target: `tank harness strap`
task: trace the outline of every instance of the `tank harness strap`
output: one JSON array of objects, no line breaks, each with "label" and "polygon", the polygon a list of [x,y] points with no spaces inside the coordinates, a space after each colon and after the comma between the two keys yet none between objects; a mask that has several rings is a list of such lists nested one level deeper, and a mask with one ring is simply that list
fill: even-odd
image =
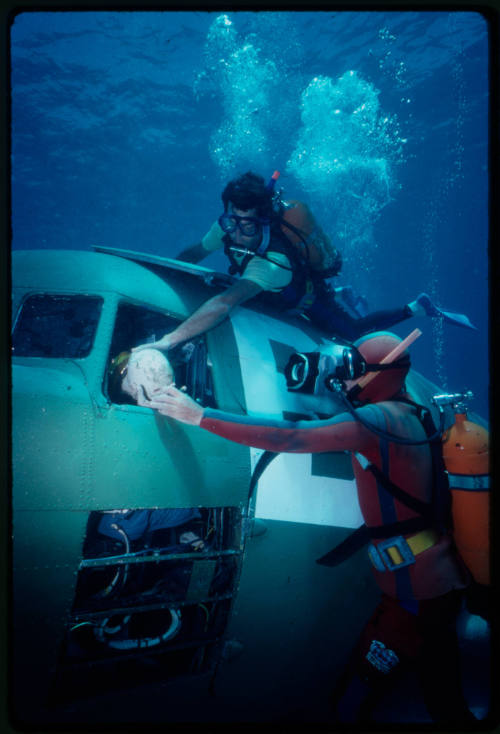
[{"label": "tank harness strap", "polygon": [[320,565],[334,567],[349,559],[352,555],[375,539],[389,539],[396,544],[396,537],[411,533],[419,532],[424,530],[428,527],[428,523],[420,517],[407,520],[379,526],[373,526],[369,527],[364,524],[349,534],[347,538],[334,548],[323,556],[315,561]]},{"label": "tank harness strap", "polygon": [[432,504],[420,500],[407,493],[394,483],[375,465],[369,464],[367,467],[375,477],[380,484],[397,500],[406,506],[418,513],[424,518],[429,519],[432,514]]},{"label": "tank harness strap", "polygon": [[[432,491],[433,525],[444,533],[452,528],[452,500],[448,475],[443,458],[441,435],[434,440],[430,441],[429,445],[431,453],[433,478],[432,479]],[[427,437],[435,436],[436,432],[436,427],[430,410],[408,399],[400,398],[401,402],[404,402],[414,406],[417,411],[417,416],[421,422]]]},{"label": "tank harness strap", "polygon": [[427,528],[414,535],[406,538],[401,535],[390,538],[376,545],[372,544],[368,547],[368,554],[374,568],[381,572],[399,570],[415,563],[415,557],[419,554],[435,545],[439,539],[438,533],[431,528]]},{"label": "tank harness strap", "polygon": [[437,432],[431,411],[427,407],[423,406],[408,398],[400,397],[393,400],[407,404],[414,408],[417,416],[421,423],[427,438],[436,437],[428,442],[431,453],[432,467],[432,520],[433,526],[443,532],[450,530],[452,526],[451,504],[452,500],[448,476],[442,453],[442,444],[441,435],[436,436]]},{"label": "tank harness strap", "polygon": [[[411,543],[418,549],[416,554],[423,551],[419,548],[424,545],[424,551],[428,546],[429,538],[421,535],[422,531],[433,532],[431,546],[437,541],[437,535],[432,529],[446,530],[449,526],[451,511],[451,499],[442,457],[441,440],[429,442],[432,459],[432,502],[426,503],[410,495],[390,480],[380,469],[369,462],[360,454],[356,454],[363,468],[370,471],[378,481],[394,498],[419,514],[418,518],[370,528],[364,524],[330,552],[316,561],[319,565],[335,566],[347,559],[355,552],[373,539],[384,538],[389,539],[382,544],[370,545],[370,558],[377,570],[395,570],[414,562],[415,553],[411,547]],[[436,433],[430,410],[406,398],[398,398],[399,401],[413,406],[428,438]],[[409,538],[405,540],[402,536],[415,531],[420,537]],[[399,564],[394,562],[394,555],[403,558]],[[391,553],[392,548],[396,548],[396,553]]]}]

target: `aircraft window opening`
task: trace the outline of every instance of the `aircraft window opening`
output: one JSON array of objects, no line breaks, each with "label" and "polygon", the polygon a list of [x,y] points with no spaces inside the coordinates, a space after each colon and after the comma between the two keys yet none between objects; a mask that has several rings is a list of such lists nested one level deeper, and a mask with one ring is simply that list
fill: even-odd
[{"label": "aircraft window opening", "polygon": [[[125,687],[142,682],[141,659],[152,656],[150,670],[160,679],[204,673],[213,669],[222,652],[223,639],[239,577],[242,549],[242,507],[196,507],[101,511],[93,511],[89,515],[72,611],[67,627],[58,676],[62,695],[75,698],[99,680],[101,688],[109,688],[122,674],[126,677]],[[113,675],[97,672],[96,666],[112,665]],[[132,677],[137,663],[137,679]],[[101,564],[85,566],[86,562]]]},{"label": "aircraft window opening", "polygon": [[27,297],[22,303],[14,325],[12,340],[12,352],[14,356],[27,357],[66,358],[80,359],[88,356],[92,348],[103,304],[102,297],[81,295],[34,294]]},{"label": "aircraft window opening", "polygon": [[[121,379],[117,379],[109,370],[112,360],[124,352],[129,352],[135,345],[151,343],[178,326],[180,320],[166,314],[136,304],[121,302],[118,308],[108,359],[106,374],[103,386],[104,395],[113,403],[135,405],[135,400],[121,389]],[[216,407],[212,377],[212,364],[209,357],[204,336],[200,336],[169,350],[165,355],[173,368],[175,381],[178,386],[186,386],[190,395],[209,407]]]}]

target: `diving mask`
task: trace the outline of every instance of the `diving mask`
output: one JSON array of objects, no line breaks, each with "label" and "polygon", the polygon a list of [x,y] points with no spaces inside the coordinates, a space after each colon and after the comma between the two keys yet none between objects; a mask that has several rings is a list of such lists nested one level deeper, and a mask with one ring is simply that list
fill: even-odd
[{"label": "diving mask", "polygon": [[323,391],[325,386],[331,389],[330,383],[334,380],[339,382],[355,379],[365,373],[365,362],[356,347],[335,343],[326,345],[322,345],[318,351],[303,353],[296,353],[291,356],[285,368],[286,383],[289,390],[311,394],[318,394]]},{"label": "diving mask", "polygon": [[252,237],[259,233],[262,227],[269,224],[269,220],[256,217],[243,217],[231,213],[225,212],[219,217],[218,221],[221,228],[225,233],[232,233],[239,229],[244,236]]},{"label": "diving mask", "polygon": [[356,380],[367,373],[375,373],[389,369],[396,369],[409,366],[409,357],[403,357],[396,359],[389,364],[372,364],[367,362],[355,346],[331,342],[321,346],[316,352],[296,353],[291,356],[284,370],[287,388],[292,391],[318,395],[324,393],[325,387],[330,391],[335,392],[344,388],[344,381],[351,381]]}]

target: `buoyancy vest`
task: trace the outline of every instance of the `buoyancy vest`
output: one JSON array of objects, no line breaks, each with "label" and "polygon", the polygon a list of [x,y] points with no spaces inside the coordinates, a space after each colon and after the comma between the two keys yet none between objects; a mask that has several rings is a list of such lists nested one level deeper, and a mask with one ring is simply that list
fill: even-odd
[{"label": "buoyancy vest", "polygon": [[[281,231],[279,225],[272,223],[270,233],[269,243],[263,252],[249,252],[241,258],[237,258],[233,250],[235,246],[229,235],[223,236],[224,252],[230,262],[229,273],[242,275],[251,259],[255,257],[261,257],[273,262],[272,253],[285,254],[290,264],[291,282],[280,291],[275,293],[267,290],[265,296],[266,302],[280,310],[292,309],[299,306],[309,292],[313,296],[315,279],[306,263],[295,248]],[[280,264],[275,263],[280,267],[285,267]]]},{"label": "buoyancy vest", "polygon": [[[363,468],[370,471],[381,485],[397,500],[418,513],[416,518],[374,527],[361,526],[331,551],[316,561],[322,565],[335,566],[346,560],[356,551],[373,540],[392,538],[431,529],[441,534],[452,533],[457,550],[476,582],[483,585],[490,584],[489,561],[489,512],[488,437],[487,431],[473,422],[466,420],[462,413],[456,415],[456,423],[441,436],[429,442],[432,459],[432,498],[429,504],[415,498],[396,485],[376,466],[366,461]],[[406,398],[396,399],[413,406],[428,438],[437,434],[430,410]],[[392,570],[402,568],[401,564],[387,569]],[[409,564],[415,560],[408,557]]]},{"label": "buoyancy vest", "polygon": [[281,203],[279,214],[281,230],[289,241],[316,276],[320,276],[324,279],[338,275],[341,269],[342,263],[341,253],[333,245],[330,239],[317,223],[312,213],[307,205],[297,200],[292,200]]}]

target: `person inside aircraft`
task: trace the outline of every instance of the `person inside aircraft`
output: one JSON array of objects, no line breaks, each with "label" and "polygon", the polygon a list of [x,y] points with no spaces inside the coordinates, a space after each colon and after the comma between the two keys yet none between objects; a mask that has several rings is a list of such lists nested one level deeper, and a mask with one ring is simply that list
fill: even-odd
[{"label": "person inside aircraft", "polygon": [[328,285],[327,279],[339,273],[341,266],[341,255],[315,221],[309,209],[300,202],[284,202],[279,195],[273,194],[274,184],[280,173],[275,172],[267,186],[263,177],[252,172],[247,172],[227,184],[222,194],[224,209],[223,213],[199,243],[184,250],[177,256],[177,260],[196,263],[217,249],[223,248],[230,261],[229,272],[241,277],[224,291],[208,300],[180,325],[152,344],[141,344],[134,348],[138,350],[152,347],[167,350],[188,339],[205,332],[224,320],[235,306],[243,303],[264,291],[268,302],[278,309],[302,313],[329,336],[338,336],[352,341],[362,334],[378,329],[388,328],[413,316],[428,315],[471,328],[475,328],[465,316],[440,310],[432,302],[427,294],[422,293],[412,302],[399,308],[377,311],[356,319],[337,301],[335,290]]},{"label": "person inside aircraft", "polygon": [[[449,528],[449,504],[439,511],[437,503],[433,503],[435,458],[431,445],[435,426],[425,427],[426,410],[412,401],[412,397],[406,390],[405,381],[410,365],[408,349],[402,350],[400,338],[388,332],[364,335],[354,344],[351,357],[371,370],[362,376],[344,368],[340,358],[335,358],[333,371],[326,375],[345,407],[345,412],[328,419],[294,422],[227,413],[202,406],[172,384],[150,401],[140,399],[142,404],[181,422],[197,426],[235,442],[274,452],[310,453],[336,451],[350,451],[360,507],[366,524],[358,538],[367,543],[372,570],[381,592],[380,602],[363,630],[350,660],[334,691],[333,698],[337,720],[347,722],[370,722],[371,711],[408,667],[416,671],[429,714],[435,722],[461,724],[475,721],[462,692],[456,622],[471,577],[456,550]],[[362,541],[353,548],[346,542],[318,561],[326,565],[335,565],[361,546]],[[401,351],[397,358],[386,359],[394,349]],[[316,384],[324,384],[325,375],[318,374]],[[385,366],[380,364],[385,359],[391,363]]]},{"label": "person inside aircraft", "polygon": [[137,403],[139,396],[152,397],[163,390],[174,382],[174,371],[172,365],[162,352],[156,349],[147,348],[135,354],[125,350],[111,360],[108,372],[108,395],[112,402],[118,403],[129,402]]}]

